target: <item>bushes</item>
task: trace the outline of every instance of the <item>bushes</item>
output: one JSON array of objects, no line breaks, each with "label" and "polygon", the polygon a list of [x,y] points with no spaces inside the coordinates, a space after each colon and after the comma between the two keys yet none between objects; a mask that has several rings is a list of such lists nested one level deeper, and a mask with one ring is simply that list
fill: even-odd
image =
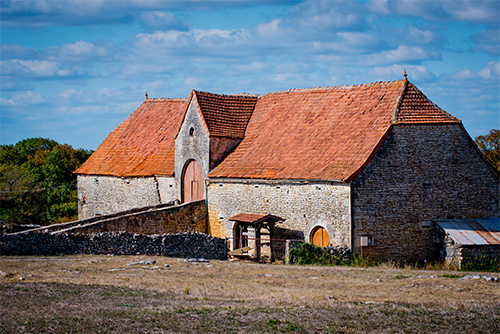
[{"label": "bushes", "polygon": [[368,257],[364,258],[362,255],[358,255],[353,259],[350,251],[348,247],[322,247],[309,243],[302,243],[299,248],[291,249],[290,252],[291,262],[294,263],[304,265],[314,264],[319,265],[327,265],[367,267],[372,264]]},{"label": "bushes", "polygon": [[469,271],[490,272],[500,272],[500,261],[497,259],[487,257],[484,255],[479,257],[477,256],[464,262],[461,267],[461,271]]}]

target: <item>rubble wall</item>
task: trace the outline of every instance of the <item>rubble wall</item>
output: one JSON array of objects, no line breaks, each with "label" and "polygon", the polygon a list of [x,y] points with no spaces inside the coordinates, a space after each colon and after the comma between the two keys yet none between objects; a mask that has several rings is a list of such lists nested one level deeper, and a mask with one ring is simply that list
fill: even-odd
[{"label": "rubble wall", "polygon": [[189,232],[174,234],[152,235],[143,235],[124,232],[107,232],[86,234],[44,233],[29,232],[21,234],[2,235],[0,242],[0,255],[38,255],[43,256],[79,254],[144,255],[154,255],[187,258],[226,259],[226,243],[224,239],[216,238],[203,233]]}]

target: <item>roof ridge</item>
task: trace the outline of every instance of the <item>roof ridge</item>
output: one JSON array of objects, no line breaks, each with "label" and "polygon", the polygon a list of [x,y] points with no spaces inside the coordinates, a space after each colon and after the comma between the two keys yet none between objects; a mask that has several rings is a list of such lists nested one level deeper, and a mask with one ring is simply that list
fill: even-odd
[{"label": "roof ridge", "polygon": [[194,90],[195,94],[199,93],[206,94],[219,97],[257,97],[257,98],[261,95],[257,94],[242,93],[230,94],[217,93],[202,91],[198,90]]},{"label": "roof ridge", "polygon": [[146,102],[163,101],[179,101],[184,102],[188,100],[188,98],[163,98],[165,97],[157,98],[149,98],[149,97],[143,101]]},{"label": "roof ridge", "polygon": [[396,106],[391,115],[391,124],[393,124],[400,123],[399,116],[400,111],[403,100],[410,84],[410,83],[405,76],[404,83],[404,85],[401,93],[396,104]]},{"label": "roof ridge", "polygon": [[265,96],[269,95],[289,93],[302,92],[316,91],[323,90],[346,89],[351,89],[366,86],[364,87],[369,87],[379,85],[396,84],[405,80],[395,80],[393,81],[380,81],[362,84],[352,85],[327,86],[320,86],[304,88],[291,88],[287,90],[271,92],[262,95],[260,96]]}]

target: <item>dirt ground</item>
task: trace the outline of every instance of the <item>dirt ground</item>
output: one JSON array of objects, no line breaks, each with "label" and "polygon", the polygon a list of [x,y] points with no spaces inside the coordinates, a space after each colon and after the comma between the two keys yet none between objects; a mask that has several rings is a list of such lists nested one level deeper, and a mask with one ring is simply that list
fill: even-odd
[{"label": "dirt ground", "polygon": [[232,261],[187,262],[183,259],[148,256],[101,256],[80,255],[49,257],[0,257],[0,333],[288,333],[500,333],[500,282],[466,276],[476,275],[497,278],[499,273],[471,273],[452,271],[430,271],[401,269],[388,265],[367,268],[284,265]]}]

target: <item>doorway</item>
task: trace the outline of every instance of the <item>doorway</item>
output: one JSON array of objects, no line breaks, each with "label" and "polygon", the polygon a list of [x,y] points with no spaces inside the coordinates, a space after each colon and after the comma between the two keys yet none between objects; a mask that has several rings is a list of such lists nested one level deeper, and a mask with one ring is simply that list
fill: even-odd
[{"label": "doorway", "polygon": [[203,199],[203,178],[200,166],[199,165],[196,160],[191,160],[186,163],[183,174],[182,179],[182,200],[184,203]]},{"label": "doorway", "polygon": [[330,237],[326,229],[320,226],[314,228],[311,234],[310,239],[312,243],[319,246],[324,247],[328,246],[330,243]]}]

